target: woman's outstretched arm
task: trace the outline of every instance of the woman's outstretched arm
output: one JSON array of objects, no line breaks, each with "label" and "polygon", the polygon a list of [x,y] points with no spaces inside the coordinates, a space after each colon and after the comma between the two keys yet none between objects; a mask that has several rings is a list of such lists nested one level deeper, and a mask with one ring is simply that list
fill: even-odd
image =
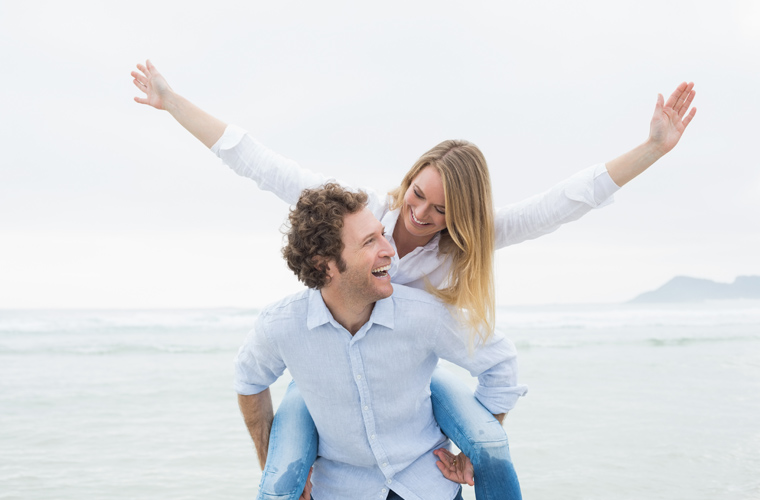
[{"label": "woman's outstretched arm", "polygon": [[692,83],[681,83],[665,104],[660,94],[650,126],[649,138],[642,144],[612,161],[587,168],[544,192],[522,201],[497,209],[495,213],[496,243],[497,249],[550,233],[567,223],[578,219],[594,208],[609,203],[614,192],[640,174],[665,154],[674,148],[696,113],[696,107],[688,111],[695,94]]},{"label": "woman's outstretched arm", "polygon": [[175,92],[152,63],[148,60],[145,65],[137,64],[138,71],[131,72],[135,86],[143,92],[146,96],[134,98],[136,102],[169,112],[174,118],[239,175],[253,179],[261,189],[273,192],[287,203],[295,204],[303,189],[320,185],[328,180],[325,176],[311,172],[302,168],[295,162],[277,154],[260,144],[238,127],[230,126],[199,108]]},{"label": "woman's outstretched arm", "polygon": [[175,92],[151,62],[147,60],[145,65],[137,64],[138,71],[131,71],[134,85],[144,93],[146,97],[135,97],[134,100],[139,103],[151,106],[157,109],[168,111],[180,124],[202,142],[206,147],[211,148],[220,138],[223,134],[227,124],[209,114]]},{"label": "woman's outstretched arm", "polygon": [[696,108],[689,109],[696,93],[693,89],[694,83],[683,83],[679,85],[666,102],[660,93],[658,97],[653,117],[650,124],[650,133],[646,142],[606,164],[609,175],[616,184],[621,187],[640,174],[675,147],[679,141],[684,131],[696,114]]}]

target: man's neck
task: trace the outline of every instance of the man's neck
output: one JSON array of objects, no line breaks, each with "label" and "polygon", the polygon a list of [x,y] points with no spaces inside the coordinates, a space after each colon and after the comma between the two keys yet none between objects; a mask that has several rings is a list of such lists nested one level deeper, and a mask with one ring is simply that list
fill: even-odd
[{"label": "man's neck", "polygon": [[368,322],[374,307],[375,302],[360,304],[356,302],[355,298],[345,296],[336,289],[332,289],[328,286],[321,289],[321,294],[324,302],[334,319],[348,331],[352,336],[356,334],[361,327]]}]

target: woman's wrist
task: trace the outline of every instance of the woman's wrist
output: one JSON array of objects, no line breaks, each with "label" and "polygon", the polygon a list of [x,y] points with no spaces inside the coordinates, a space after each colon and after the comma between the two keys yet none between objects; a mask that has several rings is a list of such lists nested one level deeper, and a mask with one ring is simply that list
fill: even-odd
[{"label": "woman's wrist", "polygon": [[669,149],[666,149],[665,144],[661,142],[656,141],[650,137],[640,146],[645,153],[644,153],[647,157],[651,159],[653,164],[662,157],[669,152]]},{"label": "woman's wrist", "polygon": [[171,114],[174,115],[178,112],[183,100],[183,98],[170,89],[169,89],[161,94],[161,99],[163,104],[163,108]]}]

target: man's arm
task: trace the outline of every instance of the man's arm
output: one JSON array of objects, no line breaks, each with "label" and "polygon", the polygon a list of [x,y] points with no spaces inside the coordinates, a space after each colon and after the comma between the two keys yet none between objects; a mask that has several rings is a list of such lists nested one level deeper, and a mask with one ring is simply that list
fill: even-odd
[{"label": "man's arm", "polygon": [[266,463],[270,432],[273,419],[273,409],[271,395],[268,388],[258,394],[250,395],[238,395],[238,403],[246,425],[254,443],[261,469],[263,470]]}]

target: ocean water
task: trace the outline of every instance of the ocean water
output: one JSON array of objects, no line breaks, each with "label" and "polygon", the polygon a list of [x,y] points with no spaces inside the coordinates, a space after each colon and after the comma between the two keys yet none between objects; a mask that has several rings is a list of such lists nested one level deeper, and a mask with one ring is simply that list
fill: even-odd
[{"label": "ocean water", "polygon": [[[501,308],[496,319],[518,347],[522,379],[531,389],[506,420],[512,454],[526,499],[760,499],[760,301],[681,305],[625,305]],[[256,317],[256,311],[230,310],[82,311],[0,311],[0,499],[222,499],[254,498],[260,474],[253,446],[242,421],[232,386],[232,359]],[[288,381],[285,376],[272,389],[276,405]],[[475,499],[471,488],[466,488],[464,498]],[[461,378],[474,386],[474,381],[464,372]]]}]

